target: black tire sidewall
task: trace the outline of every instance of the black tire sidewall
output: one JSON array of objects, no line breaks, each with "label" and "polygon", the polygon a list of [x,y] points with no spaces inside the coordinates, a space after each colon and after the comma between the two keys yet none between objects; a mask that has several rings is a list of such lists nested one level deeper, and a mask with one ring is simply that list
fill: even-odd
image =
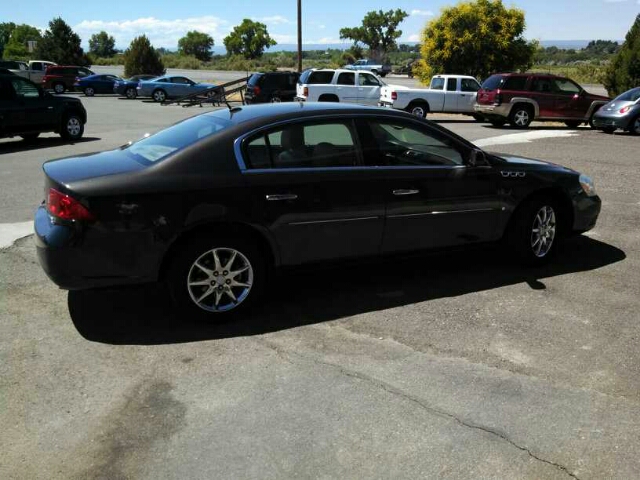
[{"label": "black tire sidewall", "polygon": [[[170,263],[165,279],[176,309],[179,314],[198,321],[217,322],[224,322],[245,314],[259,301],[265,289],[267,276],[267,264],[258,246],[251,242],[238,237],[209,235],[204,237],[194,238],[182,244]],[[187,287],[187,280],[189,271],[195,260],[207,251],[215,248],[232,248],[242,253],[249,261],[253,269],[253,283],[249,295],[238,307],[226,312],[209,312],[197,306],[190,296]]]},{"label": "black tire sidewall", "polygon": [[[557,250],[557,246],[562,237],[561,224],[562,220],[560,216],[562,213],[559,209],[557,202],[554,199],[541,195],[525,201],[517,210],[514,217],[510,223],[506,238],[508,245],[512,250],[524,264],[533,266],[546,264],[553,257]],[[534,254],[531,245],[531,238],[532,228],[535,216],[544,205],[552,207],[556,217],[556,233],[550,251],[543,257],[539,257]]]},{"label": "black tire sidewall", "polygon": [[[125,96],[130,99],[134,99],[137,97],[137,93],[135,89],[131,87],[130,87],[125,90]],[[133,92],[132,96],[131,94],[130,96],[128,92]]]},{"label": "black tire sidewall", "polygon": [[[64,116],[62,122],[60,134],[63,139],[68,140],[78,140],[83,137],[84,129],[84,124],[81,117],[76,114],[72,113]],[[73,136],[68,133],[67,126],[68,120],[73,117],[77,118],[80,124],[80,132],[77,136]]]}]

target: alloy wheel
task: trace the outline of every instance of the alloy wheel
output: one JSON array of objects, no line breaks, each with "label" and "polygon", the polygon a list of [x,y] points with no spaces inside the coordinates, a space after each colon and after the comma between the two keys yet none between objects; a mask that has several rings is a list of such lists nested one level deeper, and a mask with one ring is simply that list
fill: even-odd
[{"label": "alloy wheel", "polygon": [[226,312],[239,306],[248,296],[252,287],[254,275],[253,268],[247,257],[239,251],[232,248],[216,248],[208,251],[199,256],[190,267],[187,277],[187,286],[190,297],[195,304],[202,309],[209,312]]},{"label": "alloy wheel", "polygon": [[420,118],[424,118],[426,115],[426,113],[424,107],[420,106],[419,106],[412,107],[411,112],[411,114],[412,114]]},{"label": "alloy wheel", "polygon": [[166,98],[166,96],[164,92],[160,90],[154,92],[153,97],[155,101],[159,102],[163,102]]},{"label": "alloy wheel", "polygon": [[66,129],[70,137],[76,137],[80,134],[82,127],[80,120],[76,117],[69,117],[68,121],[67,119]]},{"label": "alloy wheel", "polygon": [[85,95],[88,96],[93,96],[94,94],[94,89],[90,87],[89,87],[85,89]]},{"label": "alloy wheel", "polygon": [[551,249],[556,233],[556,217],[554,209],[550,206],[546,205],[539,209],[534,218],[531,233],[531,247],[535,256],[539,258],[546,256]]},{"label": "alloy wheel", "polygon": [[64,93],[65,89],[65,85],[59,83],[54,85],[54,92],[58,94],[60,94]]},{"label": "alloy wheel", "polygon": [[135,89],[133,88],[128,88],[126,91],[126,97],[130,99],[134,99],[137,97],[137,93]]},{"label": "alloy wheel", "polygon": [[529,123],[529,112],[525,110],[520,110],[515,113],[514,117],[514,121],[516,125],[520,127],[524,127],[528,125]]}]

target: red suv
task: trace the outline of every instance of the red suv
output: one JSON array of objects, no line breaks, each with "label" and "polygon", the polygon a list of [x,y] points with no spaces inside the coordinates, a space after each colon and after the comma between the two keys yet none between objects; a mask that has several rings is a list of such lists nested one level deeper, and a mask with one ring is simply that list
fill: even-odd
[{"label": "red suv", "polygon": [[85,67],[73,66],[52,66],[47,69],[42,79],[42,85],[43,89],[52,89],[56,93],[60,94],[65,92],[67,90],[73,90],[73,87],[78,78],[82,78],[93,74],[95,73]]},{"label": "red suv", "polygon": [[511,73],[493,75],[486,79],[478,92],[475,111],[485,117],[495,126],[502,126],[508,122],[515,128],[527,128],[533,120],[563,122],[573,129],[586,122],[592,123],[593,115],[600,107],[608,102],[609,98],[588,93],[579,85],[570,79],[548,74],[519,74]]}]

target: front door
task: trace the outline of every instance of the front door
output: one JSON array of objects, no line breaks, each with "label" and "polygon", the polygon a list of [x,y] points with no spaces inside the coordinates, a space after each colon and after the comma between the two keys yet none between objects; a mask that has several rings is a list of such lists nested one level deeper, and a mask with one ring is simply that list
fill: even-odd
[{"label": "front door", "polygon": [[55,111],[50,97],[48,97],[31,82],[25,79],[16,76],[15,78],[11,77],[10,82],[15,94],[15,99],[11,102],[14,106],[11,117],[12,127],[18,131],[31,130],[36,130],[49,127],[55,123]]},{"label": "front door", "polygon": [[377,106],[380,99],[380,92],[382,84],[377,77],[370,73],[362,72],[358,72],[358,103],[366,105],[372,105]]},{"label": "front door", "polygon": [[245,141],[243,149],[246,165],[243,173],[251,188],[255,217],[270,230],[277,243],[282,263],[288,266],[321,260],[376,255],[380,250],[384,220],[383,179],[368,178],[376,173],[363,168],[352,121],[345,119],[319,121],[306,120],[258,133]]},{"label": "front door", "polygon": [[458,99],[457,104],[457,111],[463,113],[474,113],[474,106],[476,102],[477,93],[480,88],[480,84],[475,79],[467,78],[460,78],[460,90],[457,96]]},{"label": "front door", "polygon": [[573,81],[565,78],[558,78],[553,80],[555,91],[555,108],[559,117],[566,118],[571,118],[582,119],[585,117],[591,102],[587,100],[583,93],[583,89]]}]

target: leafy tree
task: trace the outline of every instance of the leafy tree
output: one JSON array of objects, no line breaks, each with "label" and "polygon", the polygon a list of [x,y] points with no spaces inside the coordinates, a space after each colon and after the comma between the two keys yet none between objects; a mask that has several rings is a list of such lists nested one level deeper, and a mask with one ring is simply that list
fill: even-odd
[{"label": "leafy tree", "polygon": [[618,52],[621,46],[616,41],[602,40],[596,40],[594,41],[590,41],[588,45],[584,49],[586,53],[596,56],[600,56],[609,54],[614,54]]},{"label": "leafy tree", "polygon": [[389,52],[397,48],[397,39],[402,35],[402,31],[398,29],[398,25],[408,16],[407,12],[400,9],[386,11],[385,13],[381,10],[368,12],[362,21],[362,25],[358,27],[346,28],[340,29],[340,38],[353,40],[355,46],[363,44],[369,47],[369,56],[375,59],[379,59]]},{"label": "leafy tree", "polygon": [[195,31],[190,31],[178,41],[179,52],[184,55],[191,55],[202,61],[209,61],[211,58],[211,49],[214,44],[213,38],[208,34],[200,32],[193,30]]},{"label": "leafy tree", "polygon": [[38,43],[36,51],[36,56],[41,59],[55,62],[59,64],[78,65],[89,65],[89,61],[81,46],[81,39],[62,18],[58,17],[49,22],[49,27],[45,32],[42,38]]},{"label": "leafy tree", "polygon": [[0,23],[0,58],[2,58],[5,46],[9,41],[12,32],[16,27],[15,23],[11,22]]},{"label": "leafy tree", "polygon": [[640,14],[638,14],[633,25],[627,34],[624,42],[619,52],[615,58],[610,64],[607,70],[604,82],[605,87],[610,95],[614,96],[635,87],[640,86]]},{"label": "leafy tree", "polygon": [[116,53],[115,44],[115,40],[113,36],[108,35],[108,33],[104,31],[100,32],[92,35],[89,41],[89,51],[97,57],[108,58],[113,57]]},{"label": "leafy tree", "polygon": [[142,74],[148,74],[161,75],[165,72],[165,68],[160,56],[150,43],[149,39],[144,35],[133,39],[129,47],[124,53],[124,73],[126,77]]},{"label": "leafy tree", "polygon": [[265,49],[278,43],[270,37],[265,24],[248,19],[244,19],[242,23],[238,26],[234,27],[233,31],[223,40],[225,46],[227,50],[228,55],[242,55],[248,59],[256,59],[263,55]]},{"label": "leafy tree", "polygon": [[421,60],[413,70],[423,83],[427,83],[432,75],[451,73],[471,75],[480,78],[485,78],[492,73],[503,71],[525,70],[531,67],[534,55],[538,46],[537,42],[527,42],[523,36],[525,25],[525,15],[522,10],[515,8],[505,8],[501,0],[471,0],[442,10],[441,16],[428,23],[422,34]]},{"label": "leafy tree", "polygon": [[39,41],[41,38],[41,34],[38,29],[30,25],[22,24],[23,25],[18,25],[12,30],[8,41],[4,48],[3,56],[7,59],[24,59],[32,56],[28,49],[28,41]]}]

